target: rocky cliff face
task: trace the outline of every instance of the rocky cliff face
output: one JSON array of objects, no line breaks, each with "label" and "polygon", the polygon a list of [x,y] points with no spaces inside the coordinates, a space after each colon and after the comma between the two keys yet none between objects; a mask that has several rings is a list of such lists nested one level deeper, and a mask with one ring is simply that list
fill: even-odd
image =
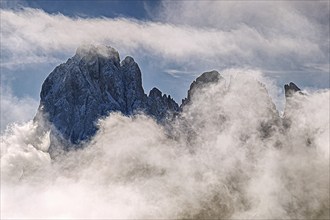
[{"label": "rocky cliff face", "polygon": [[179,111],[179,106],[170,96],[164,95],[156,88],[150,91],[149,97],[145,94],[142,85],[141,72],[138,65],[132,57],[127,57],[121,62],[117,51],[111,47],[103,46],[86,46],[78,49],[74,57],[70,58],[67,62],[56,67],[45,80],[42,86],[40,105],[35,120],[45,119],[52,134],[70,142],[76,144],[94,135],[97,129],[95,125],[98,118],[105,116],[111,112],[118,111],[125,115],[131,115],[138,111],[143,111],[161,121],[172,112]]},{"label": "rocky cliff face", "polygon": [[157,120],[161,121],[169,116],[170,113],[176,113],[180,111],[180,109],[177,103],[172,99],[170,95],[162,94],[162,92],[156,88],[153,88],[149,93],[148,99],[147,102],[147,110],[146,112],[147,114],[156,116]]}]

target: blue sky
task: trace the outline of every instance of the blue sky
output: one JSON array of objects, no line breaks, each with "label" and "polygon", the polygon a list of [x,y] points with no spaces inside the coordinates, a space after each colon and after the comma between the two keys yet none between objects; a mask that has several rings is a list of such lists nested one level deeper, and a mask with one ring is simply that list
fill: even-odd
[{"label": "blue sky", "polygon": [[[159,1],[134,1],[130,0],[126,1],[92,0],[83,0],[81,1],[71,0],[10,0],[1,2],[1,9],[7,9],[18,10],[24,8],[42,9],[44,12],[52,14],[62,14],[66,16],[87,18],[108,17],[112,18],[121,17],[127,17],[142,20],[146,20],[150,19],[148,11],[158,6]],[[23,96],[31,96],[36,97],[39,93],[40,87],[45,77],[47,76],[54,67],[53,63],[50,64],[46,62],[41,64],[41,66],[33,64],[29,65],[28,64],[23,67],[14,68],[14,69],[3,68],[2,71],[4,75],[3,80],[7,83],[11,83],[14,94],[20,97]],[[64,54],[61,58],[65,61],[72,54]],[[40,85],[40,86],[35,86],[31,87],[31,85]]]},{"label": "blue sky", "polygon": [[[11,0],[7,1],[2,1],[1,9],[18,11],[27,8],[40,9],[46,13],[55,15],[59,14],[74,18],[98,18],[102,17],[111,18],[123,18],[134,19],[142,21],[148,21],[157,20],[152,15],[153,12],[157,11],[161,3],[160,1],[138,1],[130,0],[126,1],[92,0],[94,1],[84,0],[79,1],[71,0],[51,0]],[[39,94],[41,85],[46,76],[53,70],[56,65],[66,61],[70,57],[74,54],[74,50],[70,50],[71,53],[61,53],[56,56],[56,60],[50,62],[34,63],[28,63],[14,67],[7,68],[7,66],[2,66],[2,72],[4,76],[2,80],[12,88],[12,92],[18,97],[31,96],[35,99]],[[151,75],[144,78],[147,93],[151,87],[155,86],[162,87],[159,83],[164,83],[164,89],[170,86],[166,84],[172,80],[167,74],[160,74],[156,76]],[[141,57],[134,57],[139,63],[144,75],[145,72],[160,71],[155,69],[148,59]],[[168,92],[173,92],[178,101],[186,94],[175,95],[175,87],[174,91],[168,88]],[[193,78],[189,78],[189,80],[183,80],[187,86]],[[116,48],[121,53],[122,57],[131,54],[122,54],[120,48]],[[163,82],[159,81],[160,78]]]},{"label": "blue sky", "polygon": [[[2,112],[10,112],[6,115],[2,114],[2,125],[16,120],[20,121],[32,118],[39,100],[39,94],[42,82],[55,67],[74,55],[76,48],[83,43],[108,44],[118,50],[122,59],[127,55],[134,57],[142,71],[144,88],[146,93],[154,86],[173,97],[180,103],[193,79],[205,71],[214,70],[222,71],[226,69],[247,69],[261,72],[278,87],[273,96],[278,105],[283,105],[283,84],[292,81],[304,89],[311,90],[329,88],[329,1],[273,1],[147,1],[84,1],[11,0],[1,2],[1,74]],[[27,106],[34,106],[29,111],[18,107],[23,103]],[[14,112],[7,110],[16,108]]]},{"label": "blue sky", "polygon": [[60,13],[67,16],[92,17],[101,17],[101,16],[114,18],[117,17],[130,17],[138,19],[149,19],[150,17],[147,11],[158,6],[160,2],[158,1],[142,1],[128,0],[124,1],[116,0],[79,0],[81,1],[73,0],[28,0],[16,1],[10,0],[3,4],[3,8],[10,8],[27,7],[41,9],[48,13]]}]

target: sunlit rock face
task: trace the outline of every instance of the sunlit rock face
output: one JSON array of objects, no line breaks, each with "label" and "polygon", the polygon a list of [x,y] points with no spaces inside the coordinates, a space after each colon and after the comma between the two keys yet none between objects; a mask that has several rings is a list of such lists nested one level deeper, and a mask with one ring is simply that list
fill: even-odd
[{"label": "sunlit rock face", "polygon": [[127,57],[120,63],[119,53],[111,47],[105,46],[95,46],[89,45],[78,48],[76,54],[65,63],[58,66],[53,70],[43,83],[40,95],[40,105],[35,120],[46,119],[48,127],[52,129],[52,135],[74,144],[76,144],[88,139],[95,134],[97,128],[95,124],[99,118],[107,115],[111,112],[120,112],[125,115],[130,115],[141,111],[146,113],[160,121],[167,116],[167,112],[179,111],[179,106],[171,97],[163,96],[158,89],[153,89],[150,93],[149,97],[145,94],[142,85],[141,72],[139,67],[132,57]]}]

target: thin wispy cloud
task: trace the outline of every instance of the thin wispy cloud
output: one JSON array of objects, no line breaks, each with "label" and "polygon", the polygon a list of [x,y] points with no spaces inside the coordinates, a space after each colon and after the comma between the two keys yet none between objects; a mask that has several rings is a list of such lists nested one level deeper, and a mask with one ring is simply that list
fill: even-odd
[{"label": "thin wispy cloud", "polygon": [[[216,2],[207,7],[205,3],[198,3],[201,7],[194,7],[187,3],[178,4],[181,6],[174,8],[176,4],[166,4],[162,14],[164,18],[159,22],[147,21],[141,21],[125,18],[89,18],[69,17],[59,14],[49,14],[41,10],[33,9],[15,10],[2,10],[1,14],[2,20],[2,51],[7,55],[2,61],[2,65],[11,65],[29,62],[28,58],[33,57],[35,61],[47,55],[50,59],[60,53],[74,51],[77,46],[84,43],[90,43],[109,44],[125,53],[132,53],[136,54],[142,51],[150,56],[155,56],[166,61],[183,63],[191,61],[197,65],[201,63],[212,64],[217,67],[222,66],[247,66],[277,70],[290,70],[302,68],[306,65],[315,67],[322,66],[328,66],[326,32],[322,23],[296,10],[291,11],[286,4],[263,4],[253,9],[254,4],[238,4],[228,3],[224,4]],[[251,15],[258,10],[264,12]],[[201,16],[191,16],[195,12]],[[185,13],[178,13],[180,9]],[[202,27],[201,22],[207,24]],[[199,11],[195,8],[204,8]],[[276,10],[271,9],[276,6]],[[235,12],[240,11],[239,15]]]},{"label": "thin wispy cloud", "polygon": [[183,70],[173,69],[167,69],[165,70],[164,71],[164,72],[174,77],[174,78],[178,78],[186,75],[190,75],[197,74],[192,71]]}]

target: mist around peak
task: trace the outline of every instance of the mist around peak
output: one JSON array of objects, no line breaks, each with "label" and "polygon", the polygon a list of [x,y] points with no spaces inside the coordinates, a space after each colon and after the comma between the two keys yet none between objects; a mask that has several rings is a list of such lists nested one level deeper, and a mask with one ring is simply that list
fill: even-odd
[{"label": "mist around peak", "polygon": [[[255,79],[245,74],[237,74],[230,81],[222,80],[201,88],[192,95],[190,103],[183,107],[182,114],[169,124],[163,125],[143,113],[129,116],[113,113],[98,121],[98,132],[83,148],[60,155],[53,161],[46,150],[49,143],[49,133],[37,134],[35,123],[31,122],[21,125],[13,125],[1,138],[1,218],[103,218],[144,219],[176,218],[281,219],[325,219],[329,217],[329,90],[310,92],[302,97],[299,93],[294,93],[283,117],[279,115],[265,87]],[[289,126],[282,126],[283,120],[290,120]]]}]

